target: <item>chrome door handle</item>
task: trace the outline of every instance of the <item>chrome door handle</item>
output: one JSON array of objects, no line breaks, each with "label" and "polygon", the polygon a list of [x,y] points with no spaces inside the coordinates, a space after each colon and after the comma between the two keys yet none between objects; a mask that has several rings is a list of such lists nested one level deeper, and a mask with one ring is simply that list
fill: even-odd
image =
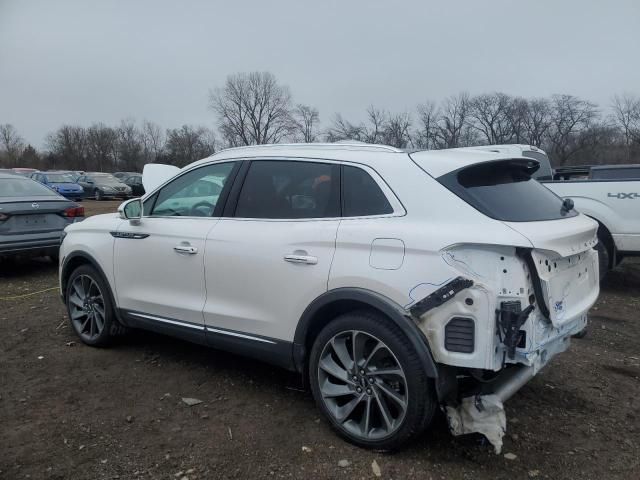
[{"label": "chrome door handle", "polygon": [[196,254],[199,250],[195,247],[184,245],[178,245],[173,247],[175,251],[179,253],[192,254]]},{"label": "chrome door handle", "polygon": [[314,265],[318,263],[318,258],[313,256],[303,255],[297,255],[291,254],[284,256],[284,260],[291,263],[296,263],[303,264]]}]

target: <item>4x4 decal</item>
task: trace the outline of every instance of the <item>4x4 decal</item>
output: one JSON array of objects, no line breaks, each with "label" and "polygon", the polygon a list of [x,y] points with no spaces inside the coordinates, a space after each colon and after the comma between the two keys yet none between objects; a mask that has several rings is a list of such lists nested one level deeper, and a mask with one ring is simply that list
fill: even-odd
[{"label": "4x4 decal", "polygon": [[640,198],[640,193],[639,195],[636,191],[631,193],[618,193],[614,194],[612,193],[608,193],[608,197],[610,197],[620,199],[631,199]]}]

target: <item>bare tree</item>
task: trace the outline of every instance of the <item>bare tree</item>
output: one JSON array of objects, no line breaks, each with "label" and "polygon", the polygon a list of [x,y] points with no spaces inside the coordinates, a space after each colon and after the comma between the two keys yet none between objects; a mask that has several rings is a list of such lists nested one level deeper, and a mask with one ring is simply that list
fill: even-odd
[{"label": "bare tree", "polygon": [[237,73],[228,77],[223,88],[217,88],[210,92],[210,108],[218,115],[219,129],[225,141],[232,146],[277,143],[294,131],[294,124],[292,119],[291,96],[288,87],[278,84],[274,75],[268,72]]},{"label": "bare tree", "polygon": [[293,112],[294,128],[297,135],[301,138],[304,143],[311,143],[316,141],[318,134],[317,130],[320,119],[318,110],[316,108],[302,104],[298,104]]},{"label": "bare tree", "polygon": [[501,144],[508,143],[513,135],[513,126],[512,119],[509,114],[512,103],[511,99],[507,94],[497,92],[495,93],[478,95],[470,101],[469,115],[474,121],[471,125],[482,135],[482,139],[488,144]]},{"label": "bare tree", "polygon": [[374,144],[385,144],[384,133],[386,126],[388,114],[384,110],[378,109],[372,105],[370,105],[367,112],[368,125],[362,125],[363,135],[363,142]]},{"label": "bare tree", "polygon": [[510,97],[506,115],[511,131],[511,135],[510,142],[521,144],[526,142],[526,120],[528,113],[529,106],[528,102],[525,98],[517,97]]},{"label": "bare tree", "polygon": [[13,167],[18,166],[17,163],[21,155],[24,148],[24,141],[12,124],[2,124],[0,127],[0,160],[5,159],[3,163],[7,166]]},{"label": "bare tree", "polygon": [[383,136],[383,144],[390,145],[399,148],[406,148],[413,145],[413,141],[411,137],[411,130],[412,122],[411,115],[406,112],[386,116],[388,117],[384,125]]},{"label": "bare tree", "polygon": [[140,131],[136,125],[134,120],[130,119],[123,119],[116,130],[117,136],[117,158],[115,168],[125,170],[140,170],[143,164],[143,156],[142,158],[143,149],[142,136]]},{"label": "bare tree", "polygon": [[418,116],[419,128],[415,134],[415,143],[417,148],[434,149],[438,148],[438,143],[437,139],[438,131],[438,121],[440,114],[435,102],[429,101],[423,104],[419,104],[417,108]]},{"label": "bare tree", "polygon": [[470,126],[469,121],[470,99],[468,94],[464,92],[455,96],[449,97],[444,100],[441,108],[436,130],[436,140],[438,148],[453,148],[463,146],[468,142],[464,140],[472,137],[469,133]]},{"label": "bare tree", "polygon": [[52,155],[47,158],[50,163],[49,168],[60,168],[64,166],[71,169],[88,170],[87,153],[87,133],[85,128],[78,126],[63,125],[62,127],[47,136],[46,141],[47,146]]},{"label": "bare tree", "polygon": [[145,163],[156,162],[158,161],[163,151],[165,139],[164,140],[164,135],[160,126],[152,122],[145,120],[142,126],[142,130],[143,154],[145,159]]},{"label": "bare tree", "polygon": [[547,99],[541,98],[536,98],[527,101],[527,107],[524,118],[525,140],[526,143],[539,147],[543,144],[550,127],[552,118],[552,108],[550,103]]},{"label": "bare tree", "polygon": [[569,159],[583,148],[585,143],[579,140],[584,137],[583,133],[590,128],[598,114],[596,106],[590,102],[571,95],[564,94],[552,96],[552,112],[548,138],[550,149],[556,160],[561,166],[568,163]]},{"label": "bare tree", "polygon": [[640,144],[640,98],[627,94],[614,96],[612,105],[613,114],[612,115],[614,123],[621,132],[625,147],[627,160],[631,159],[632,146],[635,144]]},{"label": "bare tree", "polygon": [[336,114],[331,125],[327,130],[326,135],[326,142],[334,142],[346,140],[364,141],[365,133],[365,129],[363,125],[355,125],[344,119],[341,114]]},{"label": "bare tree", "polygon": [[207,157],[215,152],[215,138],[212,132],[204,127],[197,127],[184,125],[180,128],[167,130],[166,135],[167,139],[166,144],[166,155],[169,162],[175,165],[183,166],[200,159]]},{"label": "bare tree", "polygon": [[87,139],[88,165],[91,170],[103,171],[108,170],[115,166],[115,154],[116,144],[118,137],[117,132],[112,128],[107,126],[102,123],[96,123],[87,129]]}]

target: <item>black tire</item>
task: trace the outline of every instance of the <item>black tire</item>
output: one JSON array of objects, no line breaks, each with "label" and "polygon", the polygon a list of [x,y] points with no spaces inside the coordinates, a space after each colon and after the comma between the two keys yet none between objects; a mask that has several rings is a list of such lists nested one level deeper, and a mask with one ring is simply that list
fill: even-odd
[{"label": "black tire", "polygon": [[571,336],[574,338],[580,339],[585,338],[588,332],[588,328],[585,326],[582,330]]},{"label": "black tire", "polygon": [[595,247],[594,247],[598,253],[599,269],[599,280],[601,281],[604,279],[610,268],[610,257],[609,250],[603,240],[599,236],[599,240]]},{"label": "black tire", "polygon": [[102,191],[99,189],[95,189],[94,192],[94,197],[96,201],[99,201],[103,200],[104,196]]},{"label": "black tire", "polygon": [[[431,422],[437,406],[433,384],[426,375],[418,356],[402,331],[384,316],[372,311],[363,310],[347,313],[336,318],[323,328],[315,340],[309,360],[309,377],[312,392],[317,405],[332,427],[341,437],[358,446],[383,451],[393,451],[422,433]],[[367,341],[360,348],[365,358],[375,348],[370,345],[383,345],[385,349],[374,347],[381,352],[379,361],[396,361],[404,375],[396,381],[382,373],[375,374],[377,367],[366,371],[361,368],[362,362],[344,370],[349,372],[343,385],[337,385],[338,389],[351,389],[349,393],[334,396],[326,394],[328,388],[336,388],[335,383],[328,381],[340,378],[330,375],[320,364],[322,359],[324,367],[332,359],[344,368],[345,361],[340,362],[333,345],[342,342],[342,347],[347,346],[349,335],[355,332]],[[404,411],[392,420],[393,429],[385,425],[382,404],[386,406],[386,414],[403,410],[400,404],[389,400],[394,398],[385,394],[390,388],[404,403]],[[353,410],[354,418],[340,421],[336,412],[344,413],[346,403],[352,403],[350,399],[357,405]],[[371,354],[364,363],[366,369],[371,369]],[[344,399],[345,404],[336,406],[338,398]],[[379,371],[389,371],[395,367],[383,367]],[[363,415],[359,421],[355,417],[360,410]],[[355,393],[357,387],[361,393]],[[381,397],[385,402],[379,403]],[[376,377],[372,380],[369,375]]]},{"label": "black tire", "polygon": [[[108,285],[99,272],[92,265],[81,265],[72,272],[67,282],[65,294],[65,301],[71,326],[83,343],[97,347],[102,347],[107,345],[117,336],[126,332],[126,328],[119,323],[115,315],[113,302]],[[86,296],[79,294],[76,281],[90,286],[85,289]],[[97,315],[103,320],[94,322],[91,318],[91,314]],[[96,300],[99,294],[101,300]],[[84,327],[85,321],[89,324]]]}]

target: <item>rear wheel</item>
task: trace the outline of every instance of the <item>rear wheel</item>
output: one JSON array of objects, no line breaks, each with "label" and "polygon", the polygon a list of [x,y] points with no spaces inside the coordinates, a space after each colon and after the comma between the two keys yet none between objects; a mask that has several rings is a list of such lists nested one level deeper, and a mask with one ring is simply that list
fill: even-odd
[{"label": "rear wheel", "polygon": [[433,394],[433,388],[424,371],[417,355],[402,332],[383,316],[367,311],[359,311],[340,316],[327,325],[319,334],[312,348],[309,365],[309,374],[311,387],[315,401],[334,429],[343,437],[358,446],[383,450],[394,450],[423,431],[432,419],[437,403]]},{"label": "rear wheel", "polygon": [[65,298],[69,317],[72,328],[84,343],[94,346],[105,346],[117,335],[126,330],[120,325],[115,316],[113,304],[105,281],[95,268],[89,265],[82,265],[72,272],[67,283]]},{"label": "rear wheel", "polygon": [[599,240],[596,246],[594,247],[598,253],[599,267],[599,280],[602,281],[606,275],[610,267],[610,257],[609,250],[603,240],[599,236]]}]

